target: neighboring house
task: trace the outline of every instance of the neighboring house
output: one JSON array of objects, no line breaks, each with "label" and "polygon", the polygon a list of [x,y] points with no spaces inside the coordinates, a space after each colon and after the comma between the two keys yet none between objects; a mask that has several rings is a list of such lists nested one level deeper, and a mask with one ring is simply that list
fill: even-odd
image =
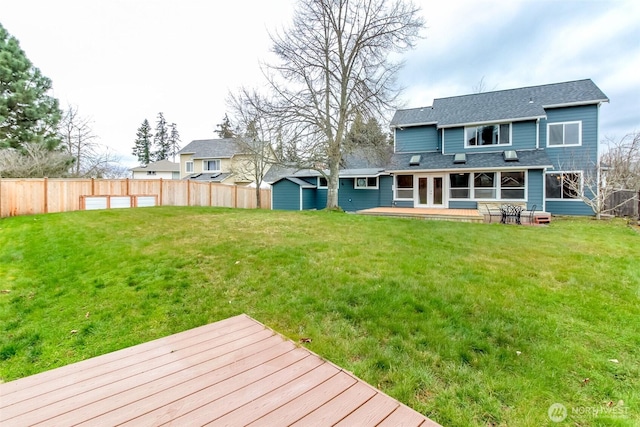
[{"label": "neighboring house", "polygon": [[172,162],[168,160],[162,160],[157,162],[151,163],[145,166],[141,166],[130,169],[132,172],[133,179],[180,179],[180,164]]},{"label": "neighboring house", "polygon": [[[353,175],[351,171],[340,171],[341,182],[339,192],[340,206],[347,210],[381,206],[459,208],[478,208],[485,204],[516,204],[555,214],[590,215],[594,213],[577,195],[568,181],[581,181],[589,174],[598,173],[595,169],[599,154],[599,106],[609,99],[590,79],[561,83],[435,99],[432,107],[397,110],[391,122],[394,138],[394,154],[388,163],[379,165],[378,172],[359,176],[351,187],[341,179]],[[295,193],[290,177],[314,182],[297,174],[287,178],[289,183],[274,182],[273,209],[286,208],[294,203],[284,201]],[[322,197],[319,180],[316,184],[316,200]],[[291,192],[275,190],[277,186],[291,187]],[[348,203],[344,204],[343,191],[348,193]]]},{"label": "neighboring house", "polygon": [[[248,185],[255,181],[252,155],[243,150],[234,138],[223,138],[220,139],[194,140],[178,152],[180,160],[180,178],[202,181],[223,183],[227,184]],[[269,156],[273,157],[273,151],[269,148]]]}]

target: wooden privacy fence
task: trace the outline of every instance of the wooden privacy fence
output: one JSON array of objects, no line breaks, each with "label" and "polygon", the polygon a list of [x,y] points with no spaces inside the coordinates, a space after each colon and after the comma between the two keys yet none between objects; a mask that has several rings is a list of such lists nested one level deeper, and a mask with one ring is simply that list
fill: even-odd
[{"label": "wooden privacy fence", "polygon": [[[167,180],[159,179],[149,180],[117,179],[110,180],[96,179],[58,179],[38,178],[36,179],[0,179],[0,217],[73,211],[86,209],[145,206],[207,206],[245,208],[256,208],[255,188],[232,185],[184,180]],[[271,189],[261,189],[261,208],[271,209]]]},{"label": "wooden privacy fence", "polygon": [[605,206],[608,210],[612,207],[616,207],[612,210],[614,215],[620,217],[638,217],[640,209],[640,191],[632,190],[619,190],[612,193],[606,201]]}]

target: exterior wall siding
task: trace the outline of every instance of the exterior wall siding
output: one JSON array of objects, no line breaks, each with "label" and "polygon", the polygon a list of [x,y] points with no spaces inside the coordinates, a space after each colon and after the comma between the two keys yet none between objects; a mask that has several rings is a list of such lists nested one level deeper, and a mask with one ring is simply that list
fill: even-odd
[{"label": "exterior wall siding", "polygon": [[[537,125],[536,121],[527,121],[523,122],[516,122],[512,124],[512,144],[511,149],[517,150],[536,149],[536,133]],[[500,146],[495,147],[500,149]]]},{"label": "exterior wall siding", "polygon": [[444,129],[444,134],[442,143],[443,145],[443,154],[452,154],[466,151],[464,150],[464,127],[458,127],[456,128],[450,128]]},{"label": "exterior wall siding", "polygon": [[304,210],[317,209],[316,196],[316,189],[308,188],[302,188],[302,209]]},{"label": "exterior wall siding", "polygon": [[272,209],[277,210],[300,210],[300,187],[296,184],[288,180],[281,180],[272,185]]},{"label": "exterior wall siding", "polygon": [[546,202],[546,211],[556,215],[564,215],[587,216],[594,215],[593,210],[583,202],[578,200],[561,201],[559,200],[550,200]]},{"label": "exterior wall siding", "polygon": [[[552,172],[575,171],[583,171],[583,177],[586,181],[595,180],[596,167],[598,156],[598,120],[599,108],[596,104],[587,106],[567,107],[547,110],[547,118],[540,121],[540,139],[541,147],[544,147],[554,167]],[[547,125],[550,123],[571,122],[582,121],[581,146],[563,147],[547,147]],[[546,211],[559,215],[594,215],[593,210],[583,202],[578,200],[546,200]],[[589,198],[593,195],[587,187],[585,192]]]},{"label": "exterior wall siding", "polygon": [[536,210],[543,210],[543,197],[544,181],[545,177],[543,171],[543,170],[528,170],[527,193],[527,209],[530,210],[532,209],[533,205],[536,205]]},{"label": "exterior wall siding", "polygon": [[378,182],[378,189],[354,189],[354,178],[344,178],[340,179],[340,187],[338,197],[339,206],[346,211],[355,211],[363,209],[367,209],[381,206],[388,207],[392,206],[392,196],[393,198],[392,188],[393,178],[390,176],[380,176]]},{"label": "exterior wall siding", "polygon": [[395,151],[399,153],[403,152],[408,153],[414,152],[437,151],[439,148],[438,131],[435,125],[430,125],[428,126],[421,126],[405,128],[401,130],[396,128],[395,132]]},{"label": "exterior wall siding", "polygon": [[464,201],[456,200],[454,201],[449,201],[449,205],[448,207],[452,209],[477,209],[477,202],[475,201]]},{"label": "exterior wall siding", "polygon": [[[548,155],[553,164],[556,171],[584,169],[581,165],[592,164],[596,164],[598,156],[598,133],[597,129],[598,121],[598,107],[594,105],[589,106],[569,107],[565,108],[551,109],[547,111],[547,119],[540,120],[540,140],[541,148],[545,148]],[[571,147],[547,147],[547,124],[552,123],[569,122],[572,121],[582,121],[582,145]]]}]

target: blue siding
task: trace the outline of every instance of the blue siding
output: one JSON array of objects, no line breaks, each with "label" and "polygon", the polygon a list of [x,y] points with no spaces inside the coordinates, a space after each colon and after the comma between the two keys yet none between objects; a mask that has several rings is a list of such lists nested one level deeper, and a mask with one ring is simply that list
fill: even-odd
[{"label": "blue siding", "polygon": [[536,210],[543,210],[543,195],[544,181],[545,177],[543,171],[544,170],[528,170],[527,193],[528,197],[527,204],[527,209],[530,210],[532,209],[533,205],[536,205]]},{"label": "blue siding", "polygon": [[379,176],[379,207],[391,207],[393,202],[393,184],[394,178],[391,176]]},{"label": "blue siding", "polygon": [[591,208],[581,201],[575,200],[567,201],[553,200],[546,202],[546,211],[558,215],[577,215],[586,216],[595,215]]},{"label": "blue siding", "polygon": [[398,207],[407,208],[413,208],[414,206],[414,202],[412,201],[406,201],[402,200],[404,201],[398,201],[394,202],[394,206]]},{"label": "blue siding", "polygon": [[300,210],[300,186],[288,180],[284,179],[277,182],[272,185],[272,209],[281,210]]},{"label": "blue siding", "polygon": [[449,208],[454,209],[477,209],[477,202],[475,201],[449,201]]},{"label": "blue siding", "polygon": [[[584,165],[591,163],[595,164],[598,157],[598,133],[597,129],[598,121],[598,107],[594,105],[586,106],[570,107],[547,110],[547,118],[540,121],[540,140],[541,148],[545,148],[554,166],[555,171],[585,169]],[[582,121],[582,145],[575,147],[547,147],[547,123],[571,122],[570,121]]]},{"label": "blue siding", "polygon": [[328,190],[326,189],[317,189],[316,192],[316,209],[323,209],[326,207],[327,199],[327,194]]},{"label": "blue siding", "polygon": [[464,148],[464,127],[458,127],[456,128],[452,128],[444,129],[443,154],[452,154],[465,151]]},{"label": "blue siding", "polygon": [[315,209],[317,208],[316,199],[316,188],[303,188],[302,190],[303,210]]},{"label": "blue siding", "polygon": [[[536,121],[527,121],[525,122],[517,122],[512,124],[512,144],[511,149],[519,150],[526,149],[536,149],[536,133],[537,125]],[[495,146],[498,148],[501,146]]]},{"label": "blue siding", "polygon": [[338,195],[339,206],[346,211],[353,211],[383,206],[392,207],[392,188],[393,178],[389,176],[381,176],[379,179],[379,189],[354,189],[354,178],[340,178],[340,187]]},{"label": "blue siding", "polygon": [[395,132],[395,151],[399,153],[403,152],[407,153],[414,152],[437,151],[439,148],[438,131],[435,125],[431,125],[429,126],[421,126],[405,128],[401,130],[396,128]]}]

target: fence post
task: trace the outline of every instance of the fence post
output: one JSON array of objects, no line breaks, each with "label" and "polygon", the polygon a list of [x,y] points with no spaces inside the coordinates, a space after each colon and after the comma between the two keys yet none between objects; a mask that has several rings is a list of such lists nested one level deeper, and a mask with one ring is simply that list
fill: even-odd
[{"label": "fence post", "polygon": [[91,195],[94,196],[95,196],[95,180],[92,176],[91,181]]},{"label": "fence post", "polygon": [[126,195],[128,196],[130,195],[130,191],[129,178],[126,178]]},{"label": "fence post", "polygon": [[44,195],[43,193],[44,208],[44,212],[45,214],[48,213],[48,179],[49,178],[45,177],[43,179],[43,183],[44,189],[43,187]]}]

